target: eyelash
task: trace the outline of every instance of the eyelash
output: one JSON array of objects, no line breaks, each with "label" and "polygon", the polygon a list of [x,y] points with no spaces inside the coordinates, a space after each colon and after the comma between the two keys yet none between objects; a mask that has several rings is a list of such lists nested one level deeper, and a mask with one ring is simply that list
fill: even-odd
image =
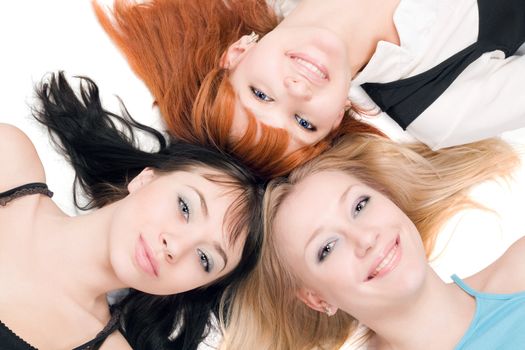
[{"label": "eyelash", "polygon": [[253,95],[258,99],[264,102],[273,102],[274,100],[274,99],[270,97],[260,90],[252,86],[249,87]]},{"label": "eyelash", "polygon": [[299,126],[308,131],[313,132],[317,130],[315,126],[314,126],[307,120],[303,118],[296,114],[294,116]]},{"label": "eyelash", "polygon": [[190,208],[186,201],[181,197],[178,197],[178,200],[179,208],[182,214],[186,221],[189,221],[189,219],[191,212]]},{"label": "eyelash", "polygon": [[200,263],[203,268],[205,272],[209,273],[213,268],[213,264],[212,259],[209,258],[208,255],[201,250],[199,249],[197,249],[197,253],[199,257]]},{"label": "eyelash", "polygon": [[324,261],[333,250],[337,242],[337,240],[333,240],[324,245],[318,252],[317,257],[318,263],[320,263]]},{"label": "eyelash", "polygon": [[[317,130],[315,126],[308,121],[308,120],[303,118],[297,114],[295,114],[294,117],[299,126],[304,129],[308,131],[313,132]],[[276,101],[274,99],[270,97],[262,91],[252,86],[249,86],[250,90],[255,97],[256,98],[263,102],[272,102]]]},{"label": "eyelash", "polygon": [[357,203],[355,206],[353,214],[353,217],[356,217],[366,206],[370,198],[369,196],[366,196],[359,198]]}]

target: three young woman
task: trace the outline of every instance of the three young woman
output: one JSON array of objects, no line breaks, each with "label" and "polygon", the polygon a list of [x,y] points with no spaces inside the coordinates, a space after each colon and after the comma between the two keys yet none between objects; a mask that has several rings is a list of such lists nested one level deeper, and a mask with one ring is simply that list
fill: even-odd
[{"label": "three young woman", "polygon": [[[90,213],[76,217],[66,216],[50,198],[52,194],[45,184],[45,175],[37,154],[29,139],[18,129],[5,124],[0,126],[3,170],[0,176],[0,266],[2,281],[0,292],[0,341],[3,349],[194,349],[210,329],[210,315],[219,313],[219,303],[227,288],[233,288],[256,263],[261,237],[261,188],[256,177],[232,159],[216,151],[174,140],[167,142],[159,132],[135,122],[127,115],[120,117],[104,110],[101,105],[96,85],[85,78],[78,98],[62,74],[57,74],[37,89],[40,105],[35,111],[36,118],[50,129],[51,136],[75,169],[78,184],[88,200],[86,207],[93,209]],[[158,151],[151,153],[137,149],[134,133],[141,130],[158,142]],[[105,293],[121,288],[130,288],[130,293],[110,310]]]},{"label": "three young woman", "polygon": [[265,196],[265,240],[261,262],[239,293],[229,318],[223,349],[243,349],[253,347],[260,349],[337,349],[362,326],[361,340],[367,342],[368,349],[479,349],[483,348],[514,349],[524,343],[525,288],[523,256],[525,241],[521,238],[500,258],[487,268],[463,281],[456,277],[453,284],[445,284],[428,264],[427,257],[432,250],[437,233],[444,222],[457,211],[473,204],[466,195],[472,186],[485,180],[510,174],[520,160],[512,148],[497,139],[435,152],[420,146],[399,145],[368,135],[344,139],[332,149],[292,172],[288,178],[276,179],[270,184]]},{"label": "three young woman", "polygon": [[331,141],[342,134],[363,131],[373,132],[374,128],[353,118],[359,112],[371,114],[376,105],[392,116],[400,126],[434,149],[471,142],[524,126],[525,107],[515,93],[520,89],[525,62],[519,50],[525,39],[525,8],[521,1],[509,0],[495,4],[488,0],[434,1],[391,0],[385,1],[302,0],[294,10],[280,22],[271,8],[263,0],[229,1],[210,1],[154,0],[139,4],[118,0],[109,15],[95,3],[96,12],[104,28],[126,56],[133,68],[150,89],[170,131],[182,139],[212,144],[233,152],[264,174],[273,175],[283,174],[327,148]]}]

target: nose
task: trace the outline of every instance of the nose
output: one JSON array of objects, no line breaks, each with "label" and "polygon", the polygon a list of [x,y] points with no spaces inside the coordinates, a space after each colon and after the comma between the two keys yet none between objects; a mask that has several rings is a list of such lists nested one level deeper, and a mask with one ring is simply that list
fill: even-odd
[{"label": "nose", "polygon": [[302,100],[309,101],[312,97],[312,91],[307,81],[299,77],[286,76],[284,80],[284,85],[287,90],[289,94],[297,98],[304,99]]},{"label": "nose", "polygon": [[352,234],[355,245],[355,250],[354,250],[356,257],[361,258],[365,257],[368,253],[372,251],[376,244],[380,235],[377,229],[372,228],[368,228],[364,230],[360,230]]},{"label": "nose", "polygon": [[169,263],[174,264],[178,259],[178,258],[191,248],[193,246],[193,242],[189,238],[190,235],[185,235],[185,237],[175,237],[175,235],[171,233],[161,233],[159,236],[163,251],[162,251],[164,259]]}]

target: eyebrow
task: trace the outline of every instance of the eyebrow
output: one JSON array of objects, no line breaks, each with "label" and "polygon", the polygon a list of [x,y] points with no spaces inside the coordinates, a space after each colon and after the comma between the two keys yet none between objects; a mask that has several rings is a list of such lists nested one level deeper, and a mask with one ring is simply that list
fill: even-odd
[{"label": "eyebrow", "polygon": [[[348,186],[342,194],[339,199],[338,202],[340,205],[343,204],[347,197],[350,192],[355,185],[354,186],[353,184]],[[311,242],[324,228],[323,224],[322,226],[317,227],[312,233],[308,239],[305,245],[306,248]]]},{"label": "eyebrow", "polygon": [[224,263],[223,267],[220,271],[224,270],[228,263],[228,259],[226,254],[220,243],[216,242],[214,242],[213,245],[214,247],[222,258]]},{"label": "eyebrow", "polygon": [[208,218],[208,209],[206,201],[201,191],[194,187],[195,186],[188,185],[192,190],[196,192],[199,198],[202,212],[203,212],[205,218]]}]

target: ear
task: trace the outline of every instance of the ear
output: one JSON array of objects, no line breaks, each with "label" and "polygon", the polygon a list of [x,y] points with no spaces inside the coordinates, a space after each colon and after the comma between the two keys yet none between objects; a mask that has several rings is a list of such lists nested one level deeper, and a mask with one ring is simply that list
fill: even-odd
[{"label": "ear", "polygon": [[257,37],[254,33],[249,35],[245,35],[228,47],[228,48],[223,54],[220,61],[220,67],[227,69],[231,69],[235,68],[237,64],[241,61],[245,54],[253,47],[254,47],[257,41]]},{"label": "ear", "polygon": [[145,185],[151,182],[157,176],[155,172],[152,168],[148,167],[144,169],[136,176],[130,181],[127,187],[129,193],[133,193],[144,186]]},{"label": "ear", "polygon": [[352,105],[352,103],[350,99],[348,97],[345,101],[344,107],[344,111],[349,111],[351,109]]},{"label": "ear", "polygon": [[338,116],[334,122],[332,126],[332,130],[333,130],[339,127],[346,112],[350,110],[352,105],[351,101],[348,99],[346,99],[343,109],[340,112]]},{"label": "ear", "polygon": [[318,293],[306,287],[301,287],[297,292],[297,297],[309,307],[312,309],[322,313],[326,313],[329,317],[330,316],[334,315],[338,309],[338,308],[328,303],[321,297],[320,297]]}]

